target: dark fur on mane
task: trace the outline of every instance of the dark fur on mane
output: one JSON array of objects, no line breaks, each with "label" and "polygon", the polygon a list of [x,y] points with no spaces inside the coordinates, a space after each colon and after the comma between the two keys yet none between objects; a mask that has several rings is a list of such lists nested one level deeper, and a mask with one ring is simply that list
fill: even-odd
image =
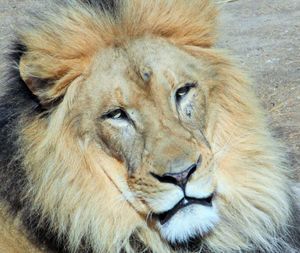
[{"label": "dark fur on mane", "polygon": [[106,11],[114,15],[117,13],[117,4],[118,0],[83,0],[81,1],[87,4],[91,5],[96,8],[100,8],[102,11]]},{"label": "dark fur on mane", "polygon": [[[21,57],[26,51],[26,47],[17,40],[14,40],[8,54],[5,57],[5,69],[2,78],[1,89],[5,91],[0,97],[0,143],[1,147],[0,152],[0,201],[4,202],[9,208],[11,215],[21,215],[25,227],[28,231],[29,237],[38,244],[45,246],[52,251],[60,253],[68,253],[66,236],[57,237],[56,233],[52,231],[47,221],[41,221],[39,213],[32,213],[30,210],[31,205],[24,197],[28,184],[25,170],[22,166],[22,158],[19,151],[20,147],[18,132],[20,131],[20,121],[39,115],[45,114],[44,110],[41,106],[37,97],[31,93],[27,86],[21,78],[20,73],[18,68]],[[108,12],[113,16],[117,11],[116,0],[82,0],[83,2],[101,10]],[[83,241],[80,252],[90,253],[93,251]]]},{"label": "dark fur on mane", "polygon": [[1,184],[0,189],[0,198],[5,200],[10,203],[12,210],[17,211],[21,209],[22,205],[20,196],[26,184],[26,175],[20,164],[21,157],[19,157],[18,146],[18,123],[23,115],[30,111],[33,112],[39,107],[36,99],[29,90],[21,78],[19,71],[16,66],[17,66],[22,55],[26,50],[25,46],[15,42],[10,54],[7,57],[7,66],[11,67],[6,72],[4,78],[3,89],[5,89],[4,93],[1,97],[0,104],[0,127],[1,131],[0,140],[1,147],[5,147],[0,149],[0,163],[1,167],[0,180]]},{"label": "dark fur on mane", "polygon": [[65,253],[62,240],[58,240],[52,233],[46,230],[49,228],[44,221],[43,228],[39,223],[39,215],[29,212],[30,204],[23,198],[26,191],[28,182],[27,182],[25,170],[22,166],[22,158],[19,151],[20,146],[18,134],[19,130],[19,122],[24,118],[31,117],[40,114],[41,110],[38,99],[32,94],[20,76],[19,71],[17,67],[21,57],[26,51],[26,47],[18,42],[14,42],[14,46],[10,51],[12,52],[6,56],[7,65],[8,67],[4,77],[4,93],[0,99],[0,143],[3,148],[0,151],[0,199],[8,204],[10,211],[12,215],[21,214],[23,222],[31,237],[37,242],[47,246],[48,248],[57,252]]}]

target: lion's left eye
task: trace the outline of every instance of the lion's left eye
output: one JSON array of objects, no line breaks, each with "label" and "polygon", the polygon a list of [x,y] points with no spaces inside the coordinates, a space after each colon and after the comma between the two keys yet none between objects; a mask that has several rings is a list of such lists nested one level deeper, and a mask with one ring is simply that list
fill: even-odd
[{"label": "lion's left eye", "polygon": [[127,113],[122,109],[117,109],[115,110],[114,110],[105,114],[104,117],[106,118],[118,120],[117,119],[129,120]]},{"label": "lion's left eye", "polygon": [[186,84],[182,87],[177,90],[176,93],[175,98],[176,96],[176,102],[180,102],[180,101],[183,97],[187,95],[192,88],[196,87],[196,83],[188,83]]}]

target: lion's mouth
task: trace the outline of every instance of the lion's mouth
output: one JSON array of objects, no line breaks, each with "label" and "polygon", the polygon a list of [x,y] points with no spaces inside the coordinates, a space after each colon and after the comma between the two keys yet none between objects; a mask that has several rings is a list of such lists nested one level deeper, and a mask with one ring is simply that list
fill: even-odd
[{"label": "lion's mouth", "polygon": [[165,212],[157,214],[156,215],[161,225],[163,225],[169,221],[178,211],[190,205],[195,204],[211,207],[212,205],[213,194],[211,194],[211,195],[205,198],[200,198],[202,199],[195,198],[185,197],[178,202],[173,208]]}]

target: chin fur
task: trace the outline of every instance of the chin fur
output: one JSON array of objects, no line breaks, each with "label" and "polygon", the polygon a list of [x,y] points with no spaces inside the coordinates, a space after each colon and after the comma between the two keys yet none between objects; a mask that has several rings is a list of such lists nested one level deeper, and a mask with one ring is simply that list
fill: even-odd
[{"label": "chin fur", "polygon": [[202,206],[198,205],[192,205],[184,208],[178,211],[167,223],[163,225],[159,224],[158,226],[161,234],[166,240],[172,244],[184,244],[189,242],[192,238],[201,237],[205,235],[214,228],[214,226],[218,223],[219,219],[217,212],[215,208]]}]

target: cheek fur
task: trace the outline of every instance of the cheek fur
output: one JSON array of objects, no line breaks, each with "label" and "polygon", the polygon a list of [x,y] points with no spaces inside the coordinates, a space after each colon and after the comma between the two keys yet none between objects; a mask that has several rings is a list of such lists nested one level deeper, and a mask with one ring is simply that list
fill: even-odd
[{"label": "cheek fur", "polygon": [[98,131],[99,140],[104,143],[107,147],[110,153],[112,153],[118,160],[122,160],[127,166],[128,171],[136,170],[140,166],[143,149],[143,144],[144,142],[142,136],[138,134],[134,128],[128,123],[124,126],[112,126],[108,123],[104,123]]}]

